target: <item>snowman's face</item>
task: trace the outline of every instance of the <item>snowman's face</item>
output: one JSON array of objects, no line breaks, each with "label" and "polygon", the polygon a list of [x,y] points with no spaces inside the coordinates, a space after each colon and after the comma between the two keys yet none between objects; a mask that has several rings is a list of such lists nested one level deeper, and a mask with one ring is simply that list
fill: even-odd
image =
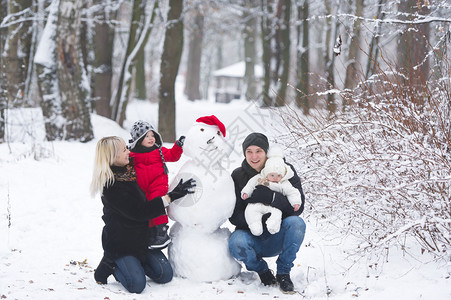
[{"label": "snowman's face", "polygon": [[212,152],[218,150],[221,146],[223,142],[223,137],[221,132],[217,126],[206,126],[198,124],[194,124],[187,133],[185,143],[183,148],[185,154],[193,158],[197,156],[204,151],[208,152]]}]

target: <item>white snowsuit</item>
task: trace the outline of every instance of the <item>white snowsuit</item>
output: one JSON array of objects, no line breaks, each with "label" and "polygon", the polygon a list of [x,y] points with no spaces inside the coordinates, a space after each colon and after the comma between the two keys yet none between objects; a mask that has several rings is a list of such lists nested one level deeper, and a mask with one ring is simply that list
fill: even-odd
[{"label": "white snowsuit", "polygon": [[[271,206],[265,205],[261,203],[251,203],[246,206],[245,213],[245,218],[250,230],[253,235],[258,236],[263,233],[263,228],[261,220],[264,214],[271,213],[270,217],[267,219],[266,223],[268,231],[272,234],[279,232],[282,218],[282,214],[280,210]],[[281,193],[287,197],[291,205],[301,204],[301,194],[288,180],[295,175],[290,167],[285,165],[285,174],[279,183],[267,182],[268,184],[263,184],[270,188],[273,191]],[[246,194],[251,198],[253,191],[258,184],[266,179],[267,174],[271,173],[265,167],[260,173],[251,178],[241,192],[241,195]]]}]

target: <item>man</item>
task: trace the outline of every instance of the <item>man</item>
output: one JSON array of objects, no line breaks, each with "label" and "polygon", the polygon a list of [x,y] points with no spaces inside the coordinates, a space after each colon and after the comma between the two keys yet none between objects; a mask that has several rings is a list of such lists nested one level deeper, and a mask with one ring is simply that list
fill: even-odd
[{"label": "man", "polygon": [[[297,253],[304,238],[306,224],[299,216],[304,208],[305,198],[299,177],[291,164],[287,164],[294,170],[294,175],[289,181],[301,194],[302,203],[300,209],[295,211],[285,195],[275,192],[263,185],[257,186],[251,197],[245,201],[241,199],[241,191],[250,178],[258,174],[265,166],[269,144],[267,137],[261,133],[254,132],[248,135],[242,145],[245,158],[240,166],[231,173],[235,186],[236,202],[233,214],[229,220],[236,228],[229,239],[229,248],[232,255],[238,260],[243,262],[248,270],[257,272],[263,284],[267,286],[278,284],[284,293],[294,293],[294,287],[290,277],[290,272]],[[279,232],[274,234],[268,233],[265,222],[270,215],[265,215],[262,220],[264,231],[260,236],[254,236],[250,231],[244,215],[245,209],[248,203],[263,203],[277,208],[282,211],[282,224]],[[277,262],[277,273],[275,277],[263,257],[271,257],[278,256]]]}]

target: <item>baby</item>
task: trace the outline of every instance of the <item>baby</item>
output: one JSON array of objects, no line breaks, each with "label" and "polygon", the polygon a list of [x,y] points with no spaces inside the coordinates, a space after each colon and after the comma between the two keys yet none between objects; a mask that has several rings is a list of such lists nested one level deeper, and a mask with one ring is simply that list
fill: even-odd
[{"label": "baby", "polygon": [[[295,211],[299,210],[301,203],[301,194],[288,180],[295,175],[290,166],[286,165],[283,159],[283,151],[279,148],[271,148],[268,153],[268,157],[264,167],[260,173],[251,178],[241,192],[241,198],[245,200],[252,196],[253,191],[257,185],[265,185],[273,191],[278,192],[286,196]],[[279,232],[282,218],[282,214],[280,210],[274,207],[259,203],[251,203],[246,206],[245,213],[245,218],[250,230],[253,235],[258,236],[263,233],[263,228],[261,220],[263,214],[272,213],[266,222],[268,231],[272,234]]]}]

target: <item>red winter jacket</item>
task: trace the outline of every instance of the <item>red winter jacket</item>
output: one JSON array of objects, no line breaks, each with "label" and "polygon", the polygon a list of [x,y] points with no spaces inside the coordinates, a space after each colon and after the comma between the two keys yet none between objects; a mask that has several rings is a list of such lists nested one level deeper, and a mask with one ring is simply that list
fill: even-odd
[{"label": "red winter jacket", "polygon": [[[164,173],[163,162],[158,149],[153,150],[153,151],[145,153],[140,153],[130,152],[130,157],[134,157],[135,168],[137,176],[137,182],[146,195],[146,198],[150,201],[156,197],[160,197],[164,195],[168,192],[168,175]],[[170,149],[163,147],[161,149],[166,162],[174,162],[179,160],[183,151],[183,149],[174,143],[174,146]]]}]

